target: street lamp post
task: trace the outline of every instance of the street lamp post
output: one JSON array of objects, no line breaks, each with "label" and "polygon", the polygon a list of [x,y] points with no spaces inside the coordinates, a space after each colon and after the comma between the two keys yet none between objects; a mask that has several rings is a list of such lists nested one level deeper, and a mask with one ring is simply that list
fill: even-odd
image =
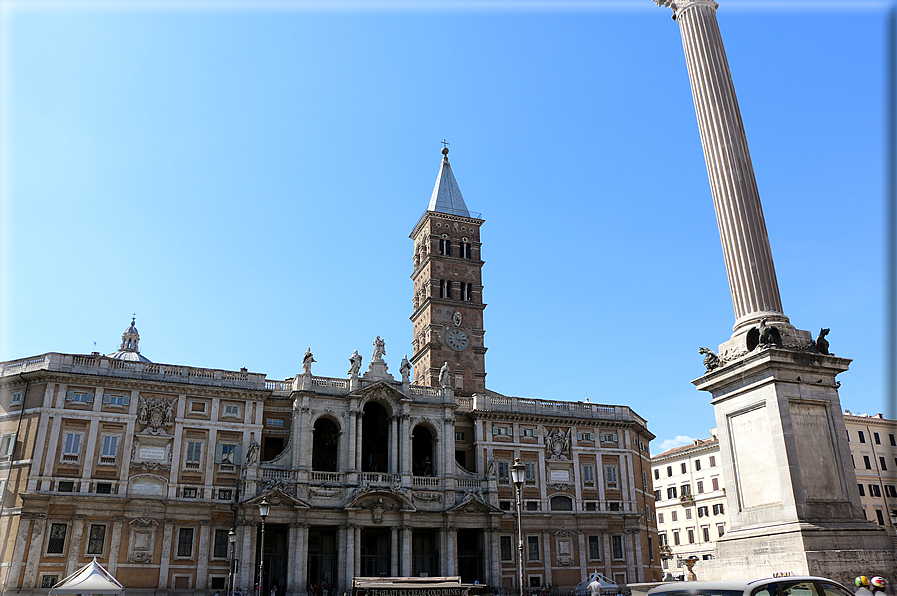
[{"label": "street lamp post", "polygon": [[260,562],[259,562],[258,585],[258,592],[255,596],[263,596],[264,587],[263,583],[264,565],[264,553],[265,531],[265,522],[270,510],[270,504],[264,499],[259,505],[259,510],[261,518],[261,535],[259,555]]},{"label": "street lamp post", "polygon": [[522,463],[520,459],[516,458],[514,464],[510,466],[510,472],[516,495],[517,526],[518,552],[518,572],[519,592],[520,596],[524,596],[524,585],[523,562],[524,550],[522,532],[522,506],[521,497],[522,487],[524,483],[526,466]]},{"label": "street lamp post", "polygon": [[228,533],[228,539],[230,547],[229,574],[228,578],[229,580],[229,591],[231,596],[233,595],[235,586],[234,552],[236,539],[236,534],[233,528],[231,528]]}]

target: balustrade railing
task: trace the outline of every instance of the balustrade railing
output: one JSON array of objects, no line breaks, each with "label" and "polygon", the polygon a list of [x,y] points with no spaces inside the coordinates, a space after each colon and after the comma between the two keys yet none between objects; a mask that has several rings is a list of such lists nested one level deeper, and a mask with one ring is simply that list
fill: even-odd
[{"label": "balustrade railing", "polygon": [[413,476],[412,479],[412,486],[422,488],[437,488],[440,486],[440,482],[438,478],[432,477],[425,477]]},{"label": "balustrade railing", "polygon": [[342,481],[343,474],[338,472],[332,472],[312,471],[309,476],[310,481],[316,483],[337,483]]},{"label": "balustrade railing", "polygon": [[294,480],[294,472],[290,470],[266,469],[262,468],[262,477],[266,479],[279,480]]},{"label": "balustrade railing", "polygon": [[389,485],[397,483],[401,481],[401,476],[397,474],[378,473],[366,472],[359,475],[360,479],[365,483],[371,485]]}]

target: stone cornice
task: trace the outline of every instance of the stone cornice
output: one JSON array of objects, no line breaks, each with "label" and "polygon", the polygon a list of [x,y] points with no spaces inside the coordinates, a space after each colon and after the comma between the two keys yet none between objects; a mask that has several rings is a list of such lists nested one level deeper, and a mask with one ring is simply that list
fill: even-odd
[{"label": "stone cornice", "polygon": [[438,216],[447,220],[468,223],[479,226],[483,224],[485,220],[471,217],[467,217],[433,211],[427,211],[424,212],[410,234],[409,233],[409,238],[414,240],[423,224],[434,216]]},{"label": "stone cornice", "polygon": [[[191,397],[226,397],[230,399],[237,399],[242,398],[246,400],[265,399],[271,394],[271,390],[223,387],[210,385],[199,385],[174,381],[151,380],[116,376],[99,375],[81,372],[33,371],[39,378],[31,382],[50,382],[79,385],[98,386],[123,390],[128,389],[158,393],[184,395]],[[104,381],[98,383],[99,378]]]}]

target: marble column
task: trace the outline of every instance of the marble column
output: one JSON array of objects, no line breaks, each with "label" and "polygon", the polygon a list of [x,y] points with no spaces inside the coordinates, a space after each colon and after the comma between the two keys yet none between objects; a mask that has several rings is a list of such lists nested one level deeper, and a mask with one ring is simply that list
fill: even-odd
[{"label": "marble column", "polygon": [[736,319],[734,330],[735,335],[750,328],[766,317],[770,322],[789,323],[783,311],[766,227],[745,133],[733,83],[715,13],[717,5],[713,0],[654,0],[658,5],[672,8],[679,25],[719,230]]},{"label": "marble column", "polygon": [[108,555],[107,569],[111,574],[115,575],[118,567],[121,549],[121,543],[124,519],[122,516],[115,516],[113,520],[110,545]]}]

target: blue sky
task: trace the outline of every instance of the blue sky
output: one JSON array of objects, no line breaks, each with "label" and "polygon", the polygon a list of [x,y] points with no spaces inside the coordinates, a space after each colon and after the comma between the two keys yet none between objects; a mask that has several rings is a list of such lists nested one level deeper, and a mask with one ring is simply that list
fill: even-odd
[{"label": "blue sky", "polygon": [[[487,385],[507,395],[629,405],[649,421],[655,454],[682,437],[706,437],[715,423],[708,397],[689,382],[703,373],[699,346],[715,347],[730,336],[734,318],[677,24],[650,0],[615,2],[269,2],[265,3],[15,2],[0,1],[2,69],[0,115],[0,360],[50,352],[112,352],[135,311],[143,353],[153,361],[232,370],[244,367],[281,379],[298,373],[307,346],[316,353],[315,375],[344,376],[355,348],[368,360],[375,335],[384,337],[392,371],[411,347],[412,247],[408,235],[427,206],[447,138],[453,170],[469,209],[482,212]],[[831,351],[854,362],[840,378],[842,406],[856,412],[886,412],[884,343],[885,21],[890,2],[755,1],[721,0],[718,17],[746,128],[786,312],[795,326],[813,333],[830,326]]]}]

